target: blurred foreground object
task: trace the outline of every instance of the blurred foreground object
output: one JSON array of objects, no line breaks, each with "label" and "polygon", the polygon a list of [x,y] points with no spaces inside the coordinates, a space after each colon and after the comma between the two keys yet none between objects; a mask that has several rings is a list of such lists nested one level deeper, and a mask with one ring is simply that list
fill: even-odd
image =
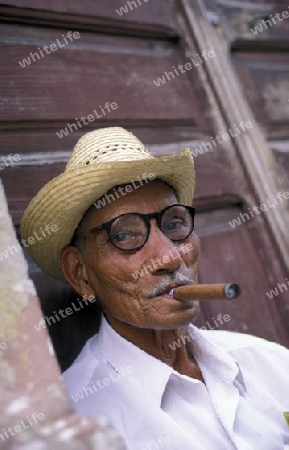
[{"label": "blurred foreground object", "polygon": [[97,449],[120,450],[124,448],[120,440],[104,418],[95,419],[76,416],[72,408],[61,377],[50,339],[46,329],[38,334],[33,325],[43,318],[38,300],[32,281],[28,279],[28,269],[22,252],[17,242],[11,219],[8,213],[3,187],[0,180],[0,247],[1,251],[0,268],[0,427],[0,449],[27,449],[36,448],[57,450],[58,449]]}]

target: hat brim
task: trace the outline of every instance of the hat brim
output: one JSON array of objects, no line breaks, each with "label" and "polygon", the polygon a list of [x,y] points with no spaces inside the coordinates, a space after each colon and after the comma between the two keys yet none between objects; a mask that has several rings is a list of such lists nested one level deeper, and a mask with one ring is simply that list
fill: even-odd
[{"label": "hat brim", "polygon": [[[29,253],[38,266],[52,277],[66,283],[61,267],[61,251],[69,244],[78,225],[88,208],[108,191],[115,186],[143,179],[144,174],[153,174],[154,178],[163,180],[173,188],[179,202],[188,206],[192,205],[195,181],[194,172],[194,163],[189,149],[183,149],[181,154],[141,160],[108,162],[93,164],[76,171],[66,171],[44,186],[28,206],[21,221],[21,234],[23,239],[27,240],[31,237],[40,237],[34,243],[29,246]],[[44,231],[47,225],[51,226],[56,225],[54,232]]]}]

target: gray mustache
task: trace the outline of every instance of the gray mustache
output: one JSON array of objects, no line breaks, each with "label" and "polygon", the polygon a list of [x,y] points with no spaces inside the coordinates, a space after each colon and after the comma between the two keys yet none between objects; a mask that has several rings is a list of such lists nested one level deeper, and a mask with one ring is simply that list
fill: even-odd
[{"label": "gray mustache", "polygon": [[163,280],[154,288],[151,294],[151,298],[157,296],[161,294],[165,291],[173,284],[184,285],[195,284],[195,282],[191,279],[179,273],[174,273],[176,274],[168,275],[164,276]]}]

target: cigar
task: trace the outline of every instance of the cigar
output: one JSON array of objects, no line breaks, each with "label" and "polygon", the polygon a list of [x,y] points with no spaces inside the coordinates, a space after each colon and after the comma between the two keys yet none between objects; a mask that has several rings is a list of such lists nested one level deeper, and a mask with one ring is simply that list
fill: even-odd
[{"label": "cigar", "polygon": [[240,295],[241,291],[239,285],[232,283],[228,284],[206,284],[186,285],[171,289],[169,295],[174,298],[181,301],[194,300],[202,301],[213,300],[222,300],[235,299]]}]

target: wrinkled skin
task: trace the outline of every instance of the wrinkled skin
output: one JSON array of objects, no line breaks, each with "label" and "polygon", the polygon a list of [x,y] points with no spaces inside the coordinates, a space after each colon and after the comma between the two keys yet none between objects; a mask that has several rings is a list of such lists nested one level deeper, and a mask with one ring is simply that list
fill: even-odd
[{"label": "wrinkled skin", "polygon": [[[62,265],[64,274],[71,285],[79,294],[97,297],[110,324],[120,335],[153,356],[168,364],[179,372],[202,380],[202,375],[193,357],[184,345],[174,351],[168,346],[185,332],[184,326],[196,320],[199,313],[199,302],[181,302],[171,298],[163,291],[180,284],[196,283],[200,251],[199,238],[193,233],[183,242],[171,242],[157,227],[156,221],[152,218],[150,236],[144,247],[136,251],[124,252],[118,249],[109,241],[105,230],[87,237],[85,257],[76,247],[66,247],[62,252]],[[121,214],[132,212],[149,213],[160,211],[170,205],[179,203],[172,189],[160,180],[154,180],[143,186],[98,209],[93,204],[85,216],[81,227],[85,232]],[[150,265],[153,270],[148,270],[136,280],[133,275],[145,265]]]}]

